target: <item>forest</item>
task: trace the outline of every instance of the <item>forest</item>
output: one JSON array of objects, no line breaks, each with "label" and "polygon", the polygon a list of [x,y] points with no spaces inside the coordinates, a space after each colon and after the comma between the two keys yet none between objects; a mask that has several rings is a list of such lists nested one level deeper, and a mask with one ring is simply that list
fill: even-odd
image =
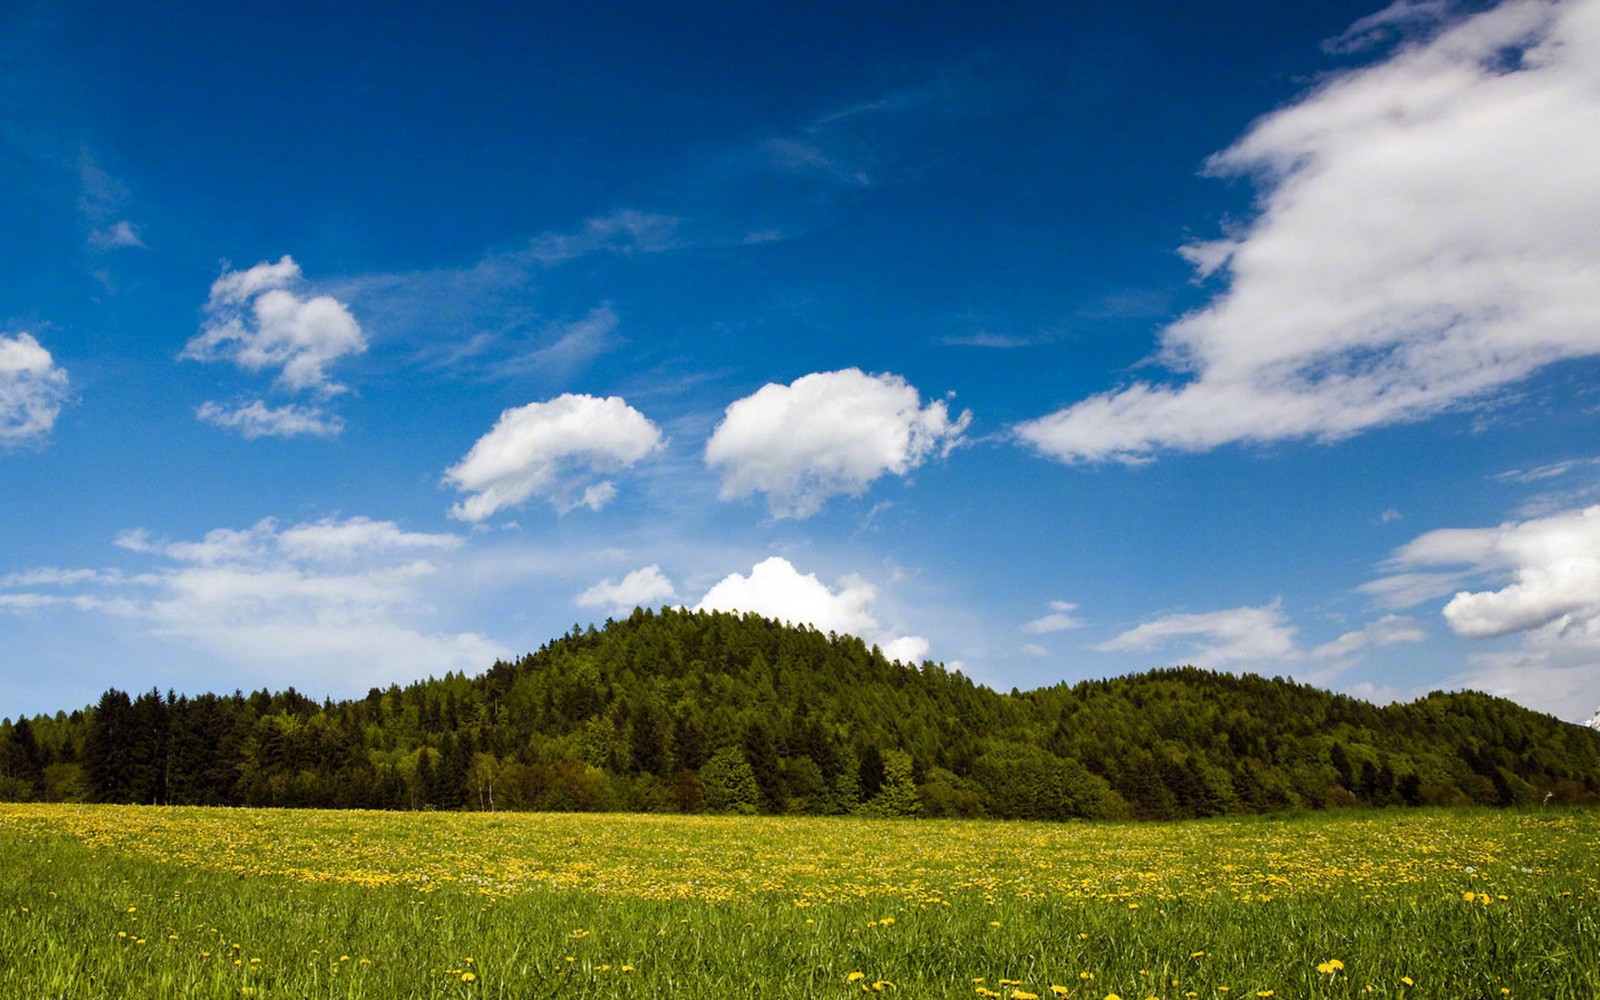
[{"label": "forest", "polygon": [[1002,694],[932,662],[899,664],[859,639],[746,615],[668,608],[573,630],[514,662],[498,662],[477,677],[455,674],[369,691],[363,699],[319,701],[295,691],[189,695],[109,690],[92,707],[0,722],[0,800],[386,809],[699,812],[1065,819],[1074,817],[1164,819],[1305,809],[1468,804],[1592,803],[1600,798],[1600,734],[1480,693],[1433,693],[1412,703],[1379,706],[1288,680],[1179,668]]}]

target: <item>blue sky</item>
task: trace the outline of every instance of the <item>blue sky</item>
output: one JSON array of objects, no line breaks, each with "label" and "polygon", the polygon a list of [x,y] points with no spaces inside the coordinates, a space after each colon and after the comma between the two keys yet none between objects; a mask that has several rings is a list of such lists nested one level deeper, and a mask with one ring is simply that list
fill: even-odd
[{"label": "blue sky", "polygon": [[0,24],[0,520],[0,715],[73,708],[109,687],[195,691],[288,687],[333,697],[492,662],[639,604],[741,608],[862,635],[896,656],[942,660],[1003,691],[1181,663],[1294,677],[1380,701],[1469,686],[1579,721],[1600,703],[1600,490],[1600,2],[1411,3],[799,5],[402,5],[377,18],[364,6],[12,3]]}]

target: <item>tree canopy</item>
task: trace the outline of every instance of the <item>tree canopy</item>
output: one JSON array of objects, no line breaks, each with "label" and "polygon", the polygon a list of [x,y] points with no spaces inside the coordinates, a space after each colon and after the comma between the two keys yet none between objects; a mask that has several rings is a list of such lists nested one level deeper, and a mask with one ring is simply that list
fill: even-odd
[{"label": "tree canopy", "polygon": [[400,809],[522,809],[1150,819],[1358,806],[1593,802],[1600,798],[1600,734],[1480,693],[1434,693],[1413,703],[1379,706],[1283,679],[1178,668],[1026,691],[996,692],[938,664],[898,664],[858,639],[746,615],[666,609],[573,630],[514,662],[497,662],[476,678],[453,673],[343,701],[317,701],[294,691],[195,695],[107,691],[94,707],[0,723],[0,799]]}]

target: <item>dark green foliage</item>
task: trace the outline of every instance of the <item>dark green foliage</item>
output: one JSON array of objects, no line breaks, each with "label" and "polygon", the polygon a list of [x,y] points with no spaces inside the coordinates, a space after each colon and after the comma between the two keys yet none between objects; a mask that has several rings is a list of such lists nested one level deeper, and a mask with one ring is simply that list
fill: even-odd
[{"label": "dark green foliage", "polygon": [[359,700],[319,704],[294,691],[190,697],[108,691],[93,709],[0,725],[0,798],[397,809],[522,809],[904,814],[1030,818],[1107,817],[1165,818],[1359,806],[1593,802],[1600,798],[1600,734],[1478,693],[1435,693],[1412,704],[1381,707],[1293,682],[1181,668],[1001,695],[941,666],[893,664],[860,640],[738,615],[666,609],[571,632],[527,656],[472,678],[459,674],[371,692]]}]

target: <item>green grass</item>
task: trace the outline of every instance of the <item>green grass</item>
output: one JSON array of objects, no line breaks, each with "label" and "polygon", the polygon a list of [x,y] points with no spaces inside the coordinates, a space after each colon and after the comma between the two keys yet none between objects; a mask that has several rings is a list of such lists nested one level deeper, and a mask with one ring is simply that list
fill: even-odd
[{"label": "green grass", "polygon": [[[1009,997],[1015,989],[1050,997],[1052,984],[1093,1000],[1198,997],[1383,997],[1587,1000],[1600,996],[1596,879],[1600,872],[1600,815],[1590,812],[1361,813],[1152,826],[746,820],[665,822],[625,816],[530,818],[199,810],[113,811],[56,807],[0,807],[0,997],[722,997],[848,997],[883,979],[904,997],[973,997],[980,986]],[[906,888],[799,906],[793,892],[754,892],[733,900],[663,899],[601,888],[560,889],[537,883],[490,895],[469,885],[329,882],[315,865],[316,833],[329,823],[346,839],[380,835],[396,869],[405,868],[406,829],[430,865],[451,854],[474,867],[492,863],[494,842],[518,857],[594,845],[586,863],[604,873],[618,838],[670,860],[673,836],[710,844],[762,842],[796,857],[819,844],[835,853],[865,838],[849,856],[863,886],[872,884],[874,857],[889,872],[905,860],[884,845],[937,860],[948,842],[992,843],[997,881],[973,877],[991,866],[964,846],[962,868],[928,867],[943,903]],[[1141,892],[1039,893],[1029,889],[1030,854],[1088,846],[1107,860],[1127,843],[1161,873],[1125,871]],[[233,854],[217,866],[140,856],[150,842],[228,838],[236,827],[307,854],[306,874],[251,874]],[[106,818],[152,824],[134,845],[86,846]],[[1077,859],[1087,881],[1116,883],[1125,858],[1094,866]],[[1210,891],[1250,875],[1276,889],[1242,894]],[[1338,863],[1315,868],[1295,848],[1309,842]],[[1259,871],[1207,870],[1254,857]],[[328,858],[348,857],[350,844],[323,841]],[[1055,864],[1037,868],[1059,883],[1067,875]],[[1331,976],[1315,968],[1332,958],[1345,967]],[[1174,891],[1188,871],[1195,891]]]}]

